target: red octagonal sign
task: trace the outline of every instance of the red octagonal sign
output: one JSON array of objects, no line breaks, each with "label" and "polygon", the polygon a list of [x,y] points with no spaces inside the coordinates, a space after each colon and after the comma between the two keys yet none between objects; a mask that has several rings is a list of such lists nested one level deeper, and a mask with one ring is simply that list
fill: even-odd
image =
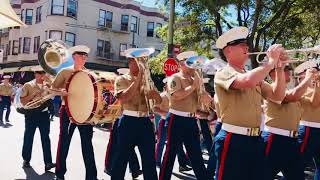
[{"label": "red octagonal sign", "polygon": [[163,69],[166,75],[169,76],[178,72],[178,65],[177,61],[173,58],[168,58],[164,63]]}]

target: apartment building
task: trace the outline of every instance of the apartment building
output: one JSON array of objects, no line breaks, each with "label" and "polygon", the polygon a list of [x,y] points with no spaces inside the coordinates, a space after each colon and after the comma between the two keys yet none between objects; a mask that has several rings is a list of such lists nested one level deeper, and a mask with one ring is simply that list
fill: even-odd
[{"label": "apartment building", "polygon": [[0,31],[0,47],[3,51],[3,59],[0,58],[0,64],[1,68],[18,67],[37,64],[37,56],[38,49],[43,41],[47,39],[59,39],[65,41],[68,46],[72,46],[80,44],[84,44],[91,48],[87,65],[89,68],[113,71],[120,67],[126,66],[127,60],[122,56],[122,52],[127,49],[133,47],[152,47],[156,49],[157,54],[163,49],[164,45],[155,31],[157,27],[160,27],[167,23],[167,17],[156,8],[144,7],[140,3],[133,0],[11,0],[12,6],[23,22],[29,26],[4,29]]}]

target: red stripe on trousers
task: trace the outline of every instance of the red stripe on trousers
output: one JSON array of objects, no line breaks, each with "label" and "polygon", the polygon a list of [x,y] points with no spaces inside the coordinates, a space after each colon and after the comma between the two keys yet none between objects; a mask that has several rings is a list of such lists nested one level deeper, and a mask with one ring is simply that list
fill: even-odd
[{"label": "red stripe on trousers", "polygon": [[310,134],[310,127],[306,127],[306,133],[304,138],[303,143],[300,148],[300,152],[303,153],[304,153],[305,148],[307,144]]},{"label": "red stripe on trousers", "polygon": [[60,130],[58,144],[57,150],[56,163],[56,169],[60,169],[60,162],[61,164],[60,159],[61,144],[62,132],[62,123],[63,119],[62,117],[64,106],[63,104],[60,108],[60,112],[59,116],[60,120]]},{"label": "red stripe on trousers", "polygon": [[272,140],[273,142],[273,137],[274,135],[270,133],[268,140],[267,147],[266,148],[265,155],[268,156],[271,148]]},{"label": "red stripe on trousers", "polygon": [[158,158],[159,144],[162,131],[162,130],[164,123],[164,119],[161,119],[160,122],[157,135],[158,137],[157,138],[157,142],[156,151],[155,158],[157,162],[159,161]]},{"label": "red stripe on trousers", "polygon": [[221,160],[219,168],[219,171],[218,180],[222,180],[223,174],[225,163],[226,158],[229,146],[232,133],[228,132],[225,140],[223,149],[222,154]]},{"label": "red stripe on trousers", "polygon": [[162,170],[160,175],[159,180],[163,180],[164,176],[165,169],[168,159],[169,152],[170,148],[171,138],[171,128],[174,116],[174,114],[171,114],[170,117],[168,128],[167,142],[165,156],[164,154],[164,159],[162,165],[163,170]]},{"label": "red stripe on trousers", "polygon": [[111,147],[112,141],[112,134],[113,136],[112,129],[113,129],[111,125],[110,129],[110,133],[111,131],[108,144],[105,157],[105,169],[108,169],[109,163],[109,155]]}]

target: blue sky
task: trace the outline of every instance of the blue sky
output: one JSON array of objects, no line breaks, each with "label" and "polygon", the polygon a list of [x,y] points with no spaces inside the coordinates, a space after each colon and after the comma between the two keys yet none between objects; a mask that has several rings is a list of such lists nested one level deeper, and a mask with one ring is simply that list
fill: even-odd
[{"label": "blue sky", "polygon": [[156,0],[135,0],[138,1],[143,1],[143,5],[150,7],[155,7],[155,4]]}]

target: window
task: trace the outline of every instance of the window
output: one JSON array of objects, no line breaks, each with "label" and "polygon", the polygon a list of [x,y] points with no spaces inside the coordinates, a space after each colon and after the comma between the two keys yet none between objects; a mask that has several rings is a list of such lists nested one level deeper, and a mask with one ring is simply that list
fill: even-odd
[{"label": "window", "polygon": [[38,23],[41,22],[41,18],[42,12],[41,13],[42,7],[43,6],[41,6],[37,8],[36,11],[36,22],[34,23]]},{"label": "window", "polygon": [[121,20],[121,31],[128,31],[128,27],[129,17],[128,15],[122,15]]},{"label": "window", "polygon": [[99,19],[98,24],[99,26],[103,26],[104,28],[105,24],[106,12],[105,10],[99,10]]},{"label": "window", "polygon": [[68,0],[67,11],[67,16],[70,17],[77,18],[77,0]]},{"label": "window", "polygon": [[31,9],[26,9],[26,11],[25,24],[30,25],[32,24],[33,10]]},{"label": "window", "polygon": [[[162,24],[161,23],[157,23],[156,25],[156,29],[159,30],[162,26]],[[159,33],[156,32],[156,37],[159,38],[160,38]]]},{"label": "window", "polygon": [[123,54],[126,49],[127,51],[127,44],[120,44],[120,59],[125,59],[125,58],[124,54]]},{"label": "window", "polygon": [[52,30],[50,30],[49,33],[49,38],[52,39],[58,40],[62,40],[62,31]]},{"label": "window", "polygon": [[22,45],[22,38],[19,38],[19,46],[18,53],[21,53],[22,51],[22,47],[21,49]]},{"label": "window", "polygon": [[112,59],[111,54],[111,43],[109,41],[99,40],[98,38],[97,45],[97,56],[100,57],[104,57],[110,59]]},{"label": "window", "polygon": [[17,40],[13,40],[12,51],[12,55],[18,55],[19,51],[19,41]]},{"label": "window", "polygon": [[154,22],[148,22],[147,27],[147,37],[153,37],[154,35]]},{"label": "window", "polygon": [[22,9],[21,12],[21,20],[23,23],[24,19],[24,9]]},{"label": "window", "polygon": [[137,31],[137,21],[138,21],[136,16],[132,16],[131,19],[131,27],[130,28],[131,32],[132,32],[136,33]]},{"label": "window", "polygon": [[23,47],[23,53],[25,53],[29,54],[30,52],[30,50],[31,38],[26,37],[24,38]]},{"label": "window", "polygon": [[11,41],[9,41],[8,44],[8,50],[7,48],[8,53],[6,54],[10,55],[11,51]]},{"label": "window", "polygon": [[33,52],[36,53],[37,53],[40,46],[40,36],[36,36],[38,37],[34,37],[34,47],[32,48],[34,48]]},{"label": "window", "polygon": [[65,36],[65,40],[66,44],[70,47],[75,46],[75,36],[77,36],[73,33],[66,32]]},{"label": "window", "polygon": [[52,0],[51,14],[54,15],[63,15],[64,13],[64,0]]},{"label": "window", "polygon": [[112,28],[113,13],[109,11],[107,11],[106,14],[106,27],[111,28]]}]

